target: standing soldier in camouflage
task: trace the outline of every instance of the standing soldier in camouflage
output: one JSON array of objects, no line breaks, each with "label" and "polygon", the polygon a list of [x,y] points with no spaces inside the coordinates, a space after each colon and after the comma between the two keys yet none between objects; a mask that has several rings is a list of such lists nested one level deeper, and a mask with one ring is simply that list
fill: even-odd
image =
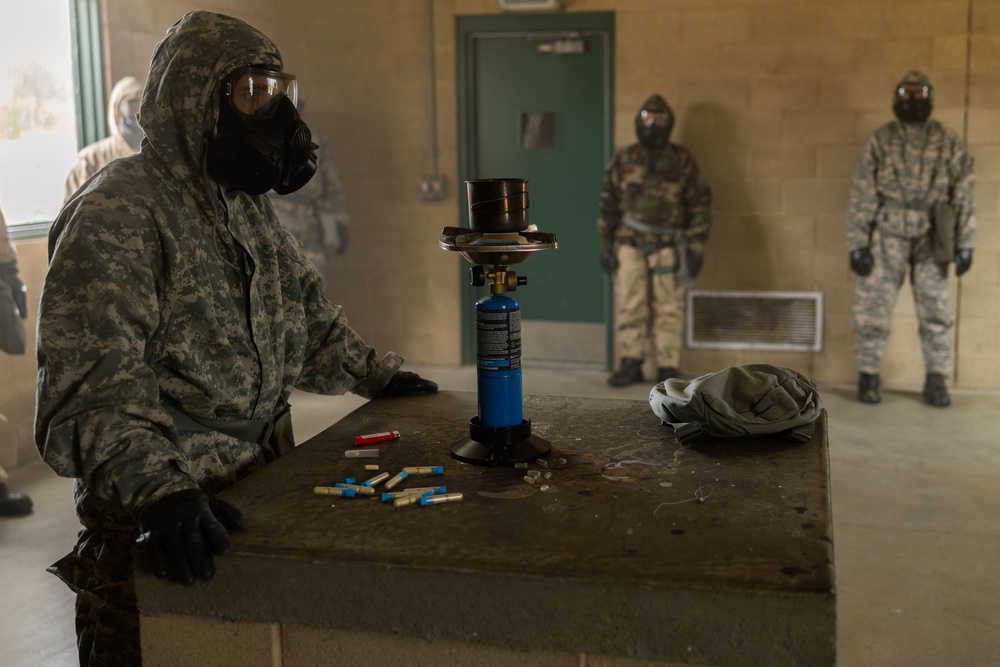
[{"label": "standing soldier in camouflage", "polygon": [[109,136],[85,147],[79,153],[77,162],[68,175],[65,186],[64,203],[82,186],[85,181],[112,160],[138,152],[143,134],[137,117],[143,84],[133,77],[127,76],[118,81],[112,89],[108,102],[107,117]]},{"label": "standing soldier in camouflage", "polygon": [[[327,262],[330,252],[340,255],[346,251],[348,239],[348,216],[343,189],[327,141],[317,132],[313,132],[313,141],[319,145],[316,175],[302,188],[286,195],[269,194],[272,206],[281,224],[302,244],[306,257],[314,263],[324,281],[327,276]],[[303,107],[300,99],[299,109],[301,114]]]},{"label": "standing soldier in camouflage", "polygon": [[658,382],[680,376],[679,365],[683,336],[685,291],[700,272],[711,220],[711,192],[692,156],[684,147],[668,142],[674,123],[673,111],[660,95],[652,95],[636,116],[635,125],[638,142],[619,151],[607,167],[601,198],[601,216],[597,224],[602,246],[601,263],[604,271],[614,277],[616,346],[621,356],[621,366],[607,379],[611,386],[626,386],[643,380],[642,366],[648,339],[652,337],[658,369]]},{"label": "standing soldier in camouflage", "polygon": [[51,260],[40,302],[36,442],[44,460],[60,475],[74,478],[77,513],[83,526],[76,548],[50,568],[77,593],[77,633],[81,666],[141,664],[132,550],[138,539],[154,574],[190,585],[214,576],[214,557],[232,552],[230,532],[244,526],[243,512],[214,494],[277,458],[294,445],[287,403],[292,387],[321,394],[355,393],[368,398],[434,391],[437,385],[400,368],[403,359],[393,352],[381,357],[349,327],[343,310],[324,298],[320,277],[289,233],[280,227],[265,191],[292,192],[305,184],[316,169],[310,131],[296,113],[297,81],[283,70],[280,52],[269,38],[240,20],[206,11],[192,11],[171,27],[154,51],[139,115],[147,137],[139,153],[111,162],[64,205],[50,235]]},{"label": "standing soldier in camouflage", "polygon": [[858,398],[862,403],[879,403],[880,363],[890,331],[892,312],[908,271],[912,284],[926,373],[923,398],[931,406],[946,407],[951,403],[943,375],[951,371],[951,335],[954,318],[947,294],[948,264],[954,261],[956,276],[962,276],[971,266],[976,234],[973,200],[973,161],[958,134],[929,118],[933,104],[933,89],[926,74],[912,70],[896,85],[892,104],[897,120],[878,128],[861,153],[852,187],[846,222],[851,268],[858,276],[852,311],[852,321],[859,372]]}]

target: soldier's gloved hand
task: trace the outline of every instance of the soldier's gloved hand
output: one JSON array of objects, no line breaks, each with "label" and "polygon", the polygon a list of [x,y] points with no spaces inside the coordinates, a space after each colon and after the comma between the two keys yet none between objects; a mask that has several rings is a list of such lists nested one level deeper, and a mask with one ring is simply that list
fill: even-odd
[{"label": "soldier's gloved hand", "polygon": [[686,253],[686,262],[688,274],[688,277],[693,280],[700,274],[703,266],[703,255],[694,251],[688,250]]},{"label": "soldier's gloved hand", "polygon": [[338,222],[336,226],[338,235],[339,245],[336,254],[342,254],[347,250],[349,234],[347,225]]},{"label": "soldier's gloved hand", "polygon": [[850,267],[858,276],[865,277],[871,274],[874,264],[874,259],[869,248],[865,247],[855,249],[850,252]]},{"label": "soldier's gloved hand", "polygon": [[972,257],[973,251],[969,248],[958,249],[954,257],[956,276],[961,276],[968,271],[972,263]]},{"label": "soldier's gloved hand", "polygon": [[18,277],[18,270],[17,261],[0,264],[0,278],[9,285],[12,291],[12,298],[20,316],[23,320],[27,318],[27,309],[26,288]]},{"label": "soldier's gloved hand", "polygon": [[601,252],[600,261],[603,271],[609,275],[613,275],[618,267],[618,260],[613,250],[605,250]]},{"label": "soldier's gloved hand", "polygon": [[241,530],[245,524],[244,515],[237,507],[199,489],[190,489],[170,494],[154,502],[142,512],[140,520],[143,531],[137,542],[145,547],[153,572],[158,579],[166,578],[170,570],[184,586],[192,586],[196,579],[209,580],[214,574],[213,556],[230,554],[234,547],[226,529]]},{"label": "soldier's gloved hand", "polygon": [[399,396],[418,393],[435,393],[438,389],[438,385],[432,381],[422,378],[416,373],[404,371],[397,371],[392,377],[382,391],[381,396]]}]

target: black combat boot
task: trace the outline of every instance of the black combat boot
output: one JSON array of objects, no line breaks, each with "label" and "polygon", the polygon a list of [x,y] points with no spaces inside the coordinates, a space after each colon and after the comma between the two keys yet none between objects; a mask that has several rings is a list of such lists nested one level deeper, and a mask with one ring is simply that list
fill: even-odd
[{"label": "black combat boot", "polygon": [[608,378],[608,384],[617,387],[622,387],[643,381],[642,370],[643,359],[624,357],[621,360],[621,367]]},{"label": "black combat boot", "polygon": [[943,376],[939,373],[927,373],[923,392],[923,397],[928,404],[935,407],[946,407],[950,405],[950,397],[947,390]]},{"label": "black combat boot", "polygon": [[879,392],[880,380],[879,374],[862,373],[859,374],[858,393],[858,400],[863,403],[877,404],[881,401]]},{"label": "black combat boot", "polygon": [[673,367],[660,367],[658,373],[658,382],[663,382],[669,379],[680,378],[681,374],[677,368]]},{"label": "black combat boot", "polygon": [[22,493],[12,490],[5,483],[0,483],[0,516],[23,516],[31,513],[33,504],[30,497]]}]

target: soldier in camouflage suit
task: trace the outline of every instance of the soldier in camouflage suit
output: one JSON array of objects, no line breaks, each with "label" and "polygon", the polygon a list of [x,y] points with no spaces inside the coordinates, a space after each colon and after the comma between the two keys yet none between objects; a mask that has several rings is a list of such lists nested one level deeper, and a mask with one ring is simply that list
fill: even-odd
[{"label": "soldier in camouflage suit", "polygon": [[[313,139],[319,145],[317,173],[303,188],[286,195],[270,194],[271,203],[280,222],[302,245],[306,255],[316,266],[320,276],[326,279],[328,253],[332,251],[339,255],[346,251],[348,239],[348,216],[343,189],[327,142],[319,133],[313,132]],[[299,108],[301,112],[303,106],[300,100]]]},{"label": "soldier in camouflage suit", "polygon": [[[435,384],[400,369],[402,358],[393,352],[381,358],[348,325],[343,310],[324,299],[320,277],[292,237],[280,226],[267,197],[233,187],[240,180],[213,176],[212,155],[223,134],[222,118],[236,114],[238,76],[263,69],[289,83],[278,49],[269,38],[236,18],[195,10],[174,24],[154,51],[140,111],[146,138],[139,153],[110,163],[64,206],[50,236],[51,261],[40,303],[36,443],[44,460],[60,475],[75,478],[76,510],[83,527],[74,550],[50,568],[77,593],[77,631],[81,666],[141,664],[133,572],[133,548],[139,537],[154,573],[190,585],[213,576],[213,558],[233,549],[227,529],[240,529],[245,519],[239,509],[214,495],[269,462],[293,444],[286,406],[292,387],[321,394],[355,393],[370,398],[436,390]],[[287,108],[291,95],[275,94],[274,104]]]},{"label": "soldier in camouflage suit", "polygon": [[625,386],[643,380],[641,368],[648,338],[652,335],[660,381],[680,376],[678,369],[684,324],[684,292],[700,272],[711,220],[711,192],[695,161],[686,149],[668,141],[675,120],[672,110],[661,96],[653,95],[644,104],[635,120],[638,142],[619,151],[608,165],[601,197],[598,230],[602,247],[601,264],[606,273],[614,276],[616,345],[621,357],[621,367],[607,379],[611,386]]},{"label": "soldier in camouflage suit", "polygon": [[[927,403],[940,408],[951,404],[943,376],[951,370],[951,329],[954,318],[947,294],[948,263],[954,260],[956,275],[962,276],[971,266],[976,234],[973,200],[973,161],[958,134],[929,118],[933,103],[933,89],[927,76],[912,70],[895,87],[893,107],[897,120],[878,128],[861,152],[852,186],[846,222],[851,268],[858,276],[852,311],[852,321],[859,372],[859,401],[866,403],[879,403],[880,362],[890,331],[892,313],[907,271],[912,284],[926,373],[923,395]],[[934,209],[937,204],[950,204],[953,219],[941,234],[942,220],[950,219]],[[944,256],[935,256],[935,239],[944,237]]]},{"label": "soldier in camouflage suit", "polygon": [[108,102],[107,119],[109,130],[108,136],[87,146],[79,152],[77,164],[71,170],[65,183],[64,204],[76,192],[85,181],[112,160],[132,154],[139,149],[142,133],[136,114],[143,86],[135,77],[127,76],[118,81],[112,89]]}]

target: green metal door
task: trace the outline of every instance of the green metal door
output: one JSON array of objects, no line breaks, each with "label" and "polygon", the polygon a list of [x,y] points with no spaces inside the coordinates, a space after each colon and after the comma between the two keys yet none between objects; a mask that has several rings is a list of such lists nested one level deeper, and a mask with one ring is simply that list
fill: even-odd
[{"label": "green metal door", "polygon": [[[610,286],[600,269],[596,222],[603,171],[613,148],[611,91],[613,14],[609,13],[459,17],[461,166],[463,179],[496,178],[528,178],[530,223],[557,236],[559,249],[537,253],[514,269],[529,282],[512,295],[521,303],[524,341],[523,352],[526,361],[549,361],[560,365],[607,368],[610,313]],[[469,287],[465,292],[464,359],[470,363],[474,357],[473,302],[488,291]],[[463,183],[462,226],[469,224]]]}]

